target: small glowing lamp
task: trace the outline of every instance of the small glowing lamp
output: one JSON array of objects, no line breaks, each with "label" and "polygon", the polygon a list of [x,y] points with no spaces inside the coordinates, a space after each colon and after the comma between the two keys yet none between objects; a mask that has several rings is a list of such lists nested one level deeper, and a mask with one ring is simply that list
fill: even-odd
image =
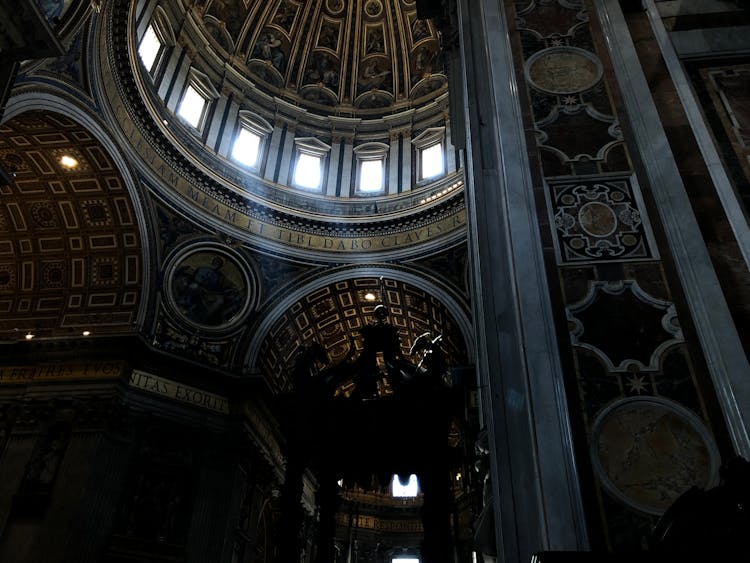
[{"label": "small glowing lamp", "polygon": [[60,159],[60,163],[64,168],[72,169],[78,166],[78,160],[69,155],[63,155]]}]

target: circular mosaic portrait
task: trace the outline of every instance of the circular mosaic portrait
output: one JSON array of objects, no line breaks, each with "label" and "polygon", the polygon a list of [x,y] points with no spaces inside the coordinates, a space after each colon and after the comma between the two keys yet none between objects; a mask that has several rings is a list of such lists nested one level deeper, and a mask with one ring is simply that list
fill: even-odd
[{"label": "circular mosaic portrait", "polygon": [[660,515],[682,494],[695,485],[703,489],[716,483],[720,461],[717,448],[708,430],[696,415],[677,404],[658,398],[636,397],[618,401],[602,411],[595,422],[592,437],[592,453],[594,468],[605,489],[616,498],[627,505],[646,513]]},{"label": "circular mosaic portrait", "polygon": [[177,313],[190,323],[204,328],[220,330],[232,327],[242,321],[249,310],[254,292],[254,287],[245,267],[239,258],[220,248],[202,246],[181,252],[172,259],[167,270],[166,281],[167,297],[170,304]]}]

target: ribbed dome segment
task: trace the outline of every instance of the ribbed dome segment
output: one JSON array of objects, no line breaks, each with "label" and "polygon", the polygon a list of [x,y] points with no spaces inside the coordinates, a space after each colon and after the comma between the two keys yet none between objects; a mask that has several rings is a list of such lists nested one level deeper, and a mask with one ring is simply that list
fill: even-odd
[{"label": "ribbed dome segment", "polygon": [[440,39],[431,21],[418,19],[415,0],[208,0],[198,1],[193,5],[194,16],[207,35],[208,41],[233,68],[270,93],[301,105],[316,113],[358,116],[382,115],[400,111],[429,101],[444,92],[447,84],[440,57]]}]

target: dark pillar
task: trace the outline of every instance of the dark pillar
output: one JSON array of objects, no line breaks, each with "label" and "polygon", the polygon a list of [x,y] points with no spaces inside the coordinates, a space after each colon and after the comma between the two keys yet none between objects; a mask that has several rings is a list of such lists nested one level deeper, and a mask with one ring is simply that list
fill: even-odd
[{"label": "dark pillar", "polygon": [[281,496],[281,518],[279,524],[279,536],[276,563],[296,563],[300,562],[301,544],[300,533],[303,527],[304,515],[301,503],[303,491],[303,476],[305,464],[302,456],[299,452],[299,448],[290,447],[290,451],[287,457],[285,481]]},{"label": "dark pillar", "polygon": [[429,468],[425,468],[419,476],[421,488],[424,496],[422,512],[424,535],[422,554],[422,563],[452,563],[454,551],[452,531],[450,523],[452,511],[452,497],[450,476],[447,464],[443,458],[437,457]]},{"label": "dark pillar", "polygon": [[339,503],[338,486],[335,477],[332,473],[328,472],[323,475],[317,495],[317,502],[319,510],[319,518],[316,563],[330,563],[335,560],[335,544],[334,540],[336,523],[335,518]]}]

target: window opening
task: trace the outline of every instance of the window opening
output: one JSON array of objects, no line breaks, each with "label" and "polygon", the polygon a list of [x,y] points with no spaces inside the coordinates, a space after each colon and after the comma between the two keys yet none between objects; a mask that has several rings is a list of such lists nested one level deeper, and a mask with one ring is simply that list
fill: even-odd
[{"label": "window opening", "polygon": [[258,160],[261,137],[257,134],[244,127],[242,127],[234,143],[232,153],[232,158],[244,165],[250,167],[255,166]]},{"label": "window opening", "polygon": [[192,127],[198,129],[201,123],[208,100],[203,96],[194,88],[192,84],[188,84],[177,112],[179,116],[186,120]]},{"label": "window opening", "polygon": [[434,178],[443,174],[444,170],[442,143],[437,143],[425,148],[421,150],[421,157],[422,179],[429,179]]},{"label": "window opening", "polygon": [[316,189],[320,188],[322,179],[321,166],[321,157],[302,152],[299,155],[296,165],[294,179],[294,183],[301,187],[311,189]]},{"label": "window opening", "polygon": [[411,474],[407,481],[403,482],[400,480],[398,475],[394,475],[392,481],[392,497],[416,497],[418,494],[418,480],[416,474]]},{"label": "window opening", "polygon": [[138,49],[138,53],[142,61],[148,72],[152,72],[157,58],[162,46],[162,44],[155,31],[153,25],[149,25],[140,42]]},{"label": "window opening", "polygon": [[383,189],[384,171],[384,161],[380,159],[376,160],[361,160],[359,184],[359,191],[368,193],[381,191]]}]

